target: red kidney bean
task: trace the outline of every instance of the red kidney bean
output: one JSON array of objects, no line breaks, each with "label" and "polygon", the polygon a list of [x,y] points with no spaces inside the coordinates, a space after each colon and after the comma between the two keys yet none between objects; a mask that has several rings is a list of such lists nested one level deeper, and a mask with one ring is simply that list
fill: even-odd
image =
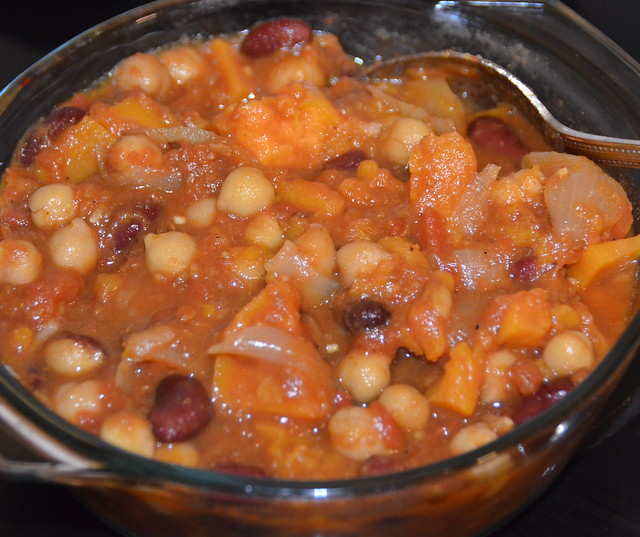
[{"label": "red kidney bean", "polygon": [[113,234],[114,242],[114,246],[116,253],[122,253],[137,236],[146,229],[146,225],[144,221],[138,217],[134,216],[126,221],[116,226]]},{"label": "red kidney bean", "polygon": [[195,378],[178,374],[168,376],[161,381],[156,389],[156,396],[155,405],[149,415],[155,437],[162,442],[176,442],[189,439],[197,435],[209,422],[213,415],[213,407],[209,396],[203,385]]},{"label": "red kidney bean", "polygon": [[157,220],[161,212],[161,207],[155,200],[144,200],[136,203],[133,208],[123,209],[114,215],[112,219],[113,223],[111,233],[115,253],[119,254],[123,252],[142,234],[149,231],[153,222]]},{"label": "red kidney bean", "polygon": [[476,119],[469,125],[467,133],[472,142],[479,147],[484,149],[506,155],[520,158],[530,151],[522,144],[510,127],[498,118],[487,116],[483,116]]},{"label": "red kidney bean", "polygon": [[136,203],[135,208],[140,212],[151,222],[155,221],[159,216],[161,212],[162,208],[160,204],[156,201],[152,199],[146,200]]},{"label": "red kidney bean", "polygon": [[531,255],[522,257],[515,261],[510,268],[510,273],[513,278],[524,283],[529,283],[537,279],[538,274],[536,264],[536,256]]},{"label": "red kidney bean", "polygon": [[512,410],[511,417],[516,425],[520,425],[530,420],[543,411],[562,399],[573,390],[574,386],[573,382],[568,378],[562,378],[550,382],[546,384],[536,392],[522,399]]},{"label": "red kidney bean", "polygon": [[42,149],[46,147],[50,144],[51,140],[56,138],[68,127],[79,122],[86,113],[86,111],[78,107],[67,106],[57,109],[41,124],[33,128],[24,140],[17,156],[18,163],[25,167],[31,166]]},{"label": "red kidney bean", "polygon": [[370,330],[387,324],[391,318],[391,314],[383,304],[371,299],[362,299],[348,305],[344,313],[344,326],[353,333],[361,330]]},{"label": "red kidney bean", "polygon": [[55,111],[46,121],[48,128],[47,132],[49,137],[52,139],[56,138],[70,126],[76,124],[85,116],[86,112],[85,110],[78,107],[68,106],[66,107],[62,107]]},{"label": "red kidney bean", "polygon": [[34,163],[35,159],[41,150],[49,145],[49,140],[45,135],[36,132],[28,134],[21,147],[17,157],[18,162],[21,166],[26,167],[30,166]]},{"label": "red kidney bean", "polygon": [[250,30],[241,45],[241,52],[250,57],[256,57],[268,55],[282,48],[288,48],[309,42],[312,36],[312,29],[307,23],[299,19],[285,18],[281,18],[263,22],[256,25]]},{"label": "red kidney bean", "polygon": [[327,168],[334,168],[344,170],[355,169],[363,161],[367,159],[366,153],[359,149],[353,149],[342,154],[328,161],[326,165]]}]

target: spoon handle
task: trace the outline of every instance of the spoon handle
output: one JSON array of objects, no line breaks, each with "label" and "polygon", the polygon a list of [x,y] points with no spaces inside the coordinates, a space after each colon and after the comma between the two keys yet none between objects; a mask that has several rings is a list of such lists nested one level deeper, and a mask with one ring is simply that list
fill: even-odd
[{"label": "spoon handle", "polygon": [[585,156],[605,166],[623,167],[640,169],[640,141],[628,139],[623,139],[589,134],[574,130],[562,125],[556,125],[557,134],[561,139],[566,152]]}]

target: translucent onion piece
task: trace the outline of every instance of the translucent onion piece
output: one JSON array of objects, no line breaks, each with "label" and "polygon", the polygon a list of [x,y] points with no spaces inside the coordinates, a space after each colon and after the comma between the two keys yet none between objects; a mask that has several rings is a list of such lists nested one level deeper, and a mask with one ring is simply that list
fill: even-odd
[{"label": "translucent onion piece", "polygon": [[174,346],[177,341],[177,335],[171,327],[164,325],[157,325],[133,334],[126,339],[122,356],[116,374],[116,384],[127,391],[127,387],[134,381],[135,372],[141,363],[148,362],[157,362],[165,365],[172,369],[179,369],[185,367],[183,354]]},{"label": "translucent onion piece", "polygon": [[142,187],[151,186],[169,192],[176,190],[182,184],[182,176],[176,171],[171,171],[167,173],[152,169],[141,167],[132,167],[125,173],[119,173],[114,176],[115,180],[121,185],[135,187]]},{"label": "translucent onion piece", "polygon": [[265,264],[265,268],[268,274],[273,277],[289,276],[297,282],[301,292],[303,306],[313,307],[327,300],[340,286],[336,280],[322,275],[308,263],[306,258],[301,254],[297,246],[292,241],[286,241],[276,255]]},{"label": "translucent onion piece", "polygon": [[458,249],[454,254],[455,264],[454,269],[458,274],[465,288],[469,289],[482,290],[491,289],[497,287],[508,278],[506,270],[506,260],[498,258],[497,254],[486,250],[471,248]]},{"label": "translucent onion piece", "polygon": [[471,237],[475,232],[480,222],[486,219],[488,205],[488,201],[492,186],[495,182],[499,173],[500,167],[489,163],[483,170],[476,174],[474,180],[470,182],[453,214],[452,223],[458,228],[462,230],[467,237]]},{"label": "translucent onion piece", "polygon": [[215,133],[210,131],[195,127],[173,127],[169,128],[147,129],[145,132],[149,138],[160,144],[172,142],[184,142],[193,144],[202,143],[212,140],[216,137]]},{"label": "translucent onion piece", "polygon": [[594,163],[583,157],[548,152],[546,153],[530,153],[524,160],[525,165],[538,165],[547,177],[545,185],[544,196],[553,229],[571,242],[576,242],[581,246],[626,236],[632,223],[631,205],[622,186],[606,174]]},{"label": "translucent onion piece", "polygon": [[254,325],[240,328],[220,342],[209,347],[208,352],[212,354],[227,354],[259,360],[277,365],[299,368],[311,374],[326,375],[328,366],[322,359],[313,345],[305,337],[288,333],[276,327],[265,325]]}]

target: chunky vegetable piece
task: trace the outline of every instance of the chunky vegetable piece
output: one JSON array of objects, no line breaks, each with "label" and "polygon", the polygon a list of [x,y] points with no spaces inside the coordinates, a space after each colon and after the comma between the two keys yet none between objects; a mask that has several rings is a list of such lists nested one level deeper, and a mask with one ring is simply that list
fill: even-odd
[{"label": "chunky vegetable piece", "polygon": [[357,62],[343,52],[335,36],[315,31],[298,18],[265,21],[240,34],[172,45],[126,58],[90,90],[73,96],[27,132],[4,174],[0,203],[0,356],[39,399],[74,424],[124,449],[165,462],[255,477],[333,479],[402,471],[482,447],[562,399],[598,365],[625,326],[635,302],[640,238],[631,235],[631,204],[619,183],[587,159],[552,152],[511,102],[484,109],[473,91],[456,94],[455,88],[469,88],[475,73],[426,65],[374,83],[359,79]]}]

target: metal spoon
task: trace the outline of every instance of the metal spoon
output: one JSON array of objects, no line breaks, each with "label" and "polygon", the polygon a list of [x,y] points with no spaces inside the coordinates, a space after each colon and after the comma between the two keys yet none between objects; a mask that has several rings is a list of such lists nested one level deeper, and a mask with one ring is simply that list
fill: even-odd
[{"label": "metal spoon", "polygon": [[475,55],[447,50],[400,57],[376,63],[365,69],[361,75],[369,81],[388,80],[398,76],[409,66],[456,66],[460,68],[473,70],[480,74],[494,95],[501,96],[507,95],[544,135],[552,147],[557,151],[587,156],[605,166],[640,168],[640,141],[595,135],[571,129],[557,120],[542,103],[530,88],[510,72],[494,62]]}]

